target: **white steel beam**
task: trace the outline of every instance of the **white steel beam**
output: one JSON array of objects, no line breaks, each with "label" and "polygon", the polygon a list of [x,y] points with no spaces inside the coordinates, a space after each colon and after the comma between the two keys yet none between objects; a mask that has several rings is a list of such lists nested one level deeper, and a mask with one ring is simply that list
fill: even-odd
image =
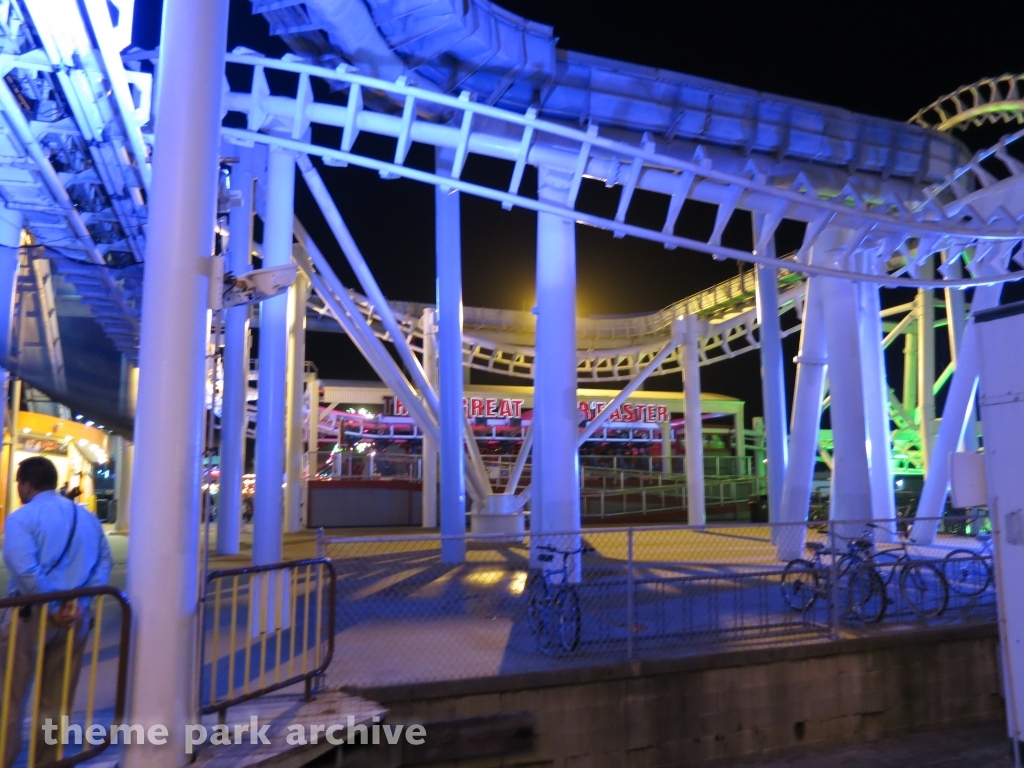
[{"label": "white steel beam", "polygon": [[[825,374],[827,367],[827,346],[822,305],[824,288],[819,279],[808,280],[808,287],[804,301],[802,326],[791,420],[787,470],[783,485],[780,522],[802,524],[807,518],[814,473],[818,455],[818,441],[825,386]],[[802,557],[806,529],[801,525],[792,525],[781,529],[777,539],[777,556],[782,562]]]},{"label": "white steel beam", "polygon": [[[231,555],[239,553],[242,506],[242,488],[246,457],[247,403],[250,349],[249,306],[239,306],[224,309],[223,389],[220,440],[220,470],[217,525],[217,555]],[[226,270],[238,277],[251,269],[252,238],[256,176],[253,171],[255,149],[241,150],[239,163],[232,168],[231,179],[232,190],[239,195],[238,204],[229,210],[229,237]]]},{"label": "white steel beam", "polygon": [[[253,503],[253,564],[260,565],[278,562],[282,560],[284,512],[284,485],[286,481],[286,381],[287,377],[289,297],[287,293],[266,299],[260,303],[258,398],[255,455],[255,483]],[[292,253],[295,183],[295,156],[288,151],[272,148],[269,153],[266,180],[266,214],[264,219],[263,268],[286,266],[292,262]]]},{"label": "white steel beam", "polygon": [[683,343],[684,370],[683,375],[685,411],[685,430],[687,490],[687,522],[691,525],[704,525],[706,521],[703,454],[703,424],[700,400],[699,333],[698,316],[690,314],[685,317],[685,337]]},{"label": "white steel beam", "polygon": [[[569,532],[580,530],[580,497],[577,441],[579,414],[576,398],[576,242],[574,221],[542,211],[537,217],[536,336],[536,360],[533,428],[535,432],[533,452],[531,532]],[[538,194],[540,199],[564,205],[571,190],[572,176],[543,168],[539,169]],[[578,555],[569,570],[578,577]]]},{"label": "white steel beam", "polygon": [[228,17],[228,0],[177,0],[164,6],[160,51],[176,66],[162,68],[159,95],[161,117],[155,150],[140,345],[140,377],[134,439],[136,450],[132,505],[136,513],[128,543],[128,593],[132,603],[132,656],[126,721],[148,729],[158,724],[168,730],[169,745],[133,744],[124,748],[126,768],[181,768],[191,761],[184,751],[186,723],[195,722],[198,702],[196,628],[198,605],[199,494],[202,460],[209,278],[216,209],[222,76]]},{"label": "white steel beam", "polygon": [[[440,474],[439,516],[442,536],[463,536],[466,531],[466,465],[463,447],[465,424],[463,401],[463,312],[462,289],[461,204],[459,192],[437,185],[434,190],[438,369],[438,394],[439,406],[436,412],[439,426]],[[465,541],[460,538],[444,538],[442,542],[442,559],[450,564],[465,561]],[[435,152],[435,162],[438,175],[450,179],[453,158],[447,153]]]},{"label": "white steel beam", "polygon": [[[425,528],[433,528],[438,526],[438,477],[439,457],[437,443],[431,436],[424,434],[421,443],[422,481],[421,504],[421,525]],[[423,365],[425,374],[429,383],[439,390],[437,382],[438,365],[437,352],[437,331],[435,309],[426,307],[423,311],[421,322],[423,334]]]},{"label": "white steel beam", "polygon": [[[760,354],[766,449],[769,520],[778,523],[781,519],[782,495],[788,459],[787,449],[786,400],[785,376],[783,365],[782,336],[779,322],[778,271],[759,265],[756,269],[756,297],[757,317],[760,330]],[[760,240],[760,233],[763,229],[763,215],[754,216],[754,240]],[[765,255],[775,256],[774,239],[768,239],[764,241]]]},{"label": "white steel beam", "polygon": [[298,158],[299,169],[309,189],[350,265],[374,306],[375,310],[391,337],[392,342],[422,399],[430,412],[436,416],[438,412],[437,395],[427,381],[420,362],[413,353],[388,303],[346,225],[330,194],[308,156],[303,155]]},{"label": "white steel beam", "polygon": [[[915,539],[921,545],[931,544],[938,530],[937,518],[944,512],[950,482],[949,455],[956,451],[964,436],[967,425],[973,421],[974,403],[980,368],[977,339],[973,323],[969,321],[964,328],[957,359],[957,367],[951,378],[942,417],[936,435],[925,480],[915,514],[916,518],[924,518],[912,526]],[[997,285],[975,291],[971,308],[971,315],[998,305],[1002,287]]]},{"label": "white steel beam", "polygon": [[381,341],[367,326],[361,313],[346,289],[340,283],[315,243],[296,218],[292,222],[301,247],[295,251],[299,267],[311,281],[312,287],[335,319],[381,378],[404,403],[413,419],[424,433],[437,433],[437,425]]}]

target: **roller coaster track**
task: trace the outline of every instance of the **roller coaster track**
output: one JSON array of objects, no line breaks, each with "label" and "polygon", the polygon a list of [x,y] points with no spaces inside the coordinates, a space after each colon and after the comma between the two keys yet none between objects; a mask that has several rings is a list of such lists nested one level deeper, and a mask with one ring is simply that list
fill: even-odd
[{"label": "roller coaster track", "polygon": [[[552,212],[594,226],[700,252],[780,267],[792,273],[829,275],[908,287],[963,286],[1017,278],[1007,272],[1008,261],[1022,239],[1021,211],[1010,208],[1023,165],[1011,155],[1021,134],[1008,137],[995,147],[977,154],[937,183],[920,187],[902,179],[865,176],[750,157],[740,159],[715,147],[696,146],[690,160],[681,159],[678,140],[658,146],[649,136],[640,146],[602,136],[594,126],[583,130],[475,103],[467,93],[454,97],[415,87],[402,80],[391,83],[340,70],[238,53],[228,56],[229,65],[249,71],[251,88],[226,94],[226,109],[245,118],[245,127],[224,127],[225,137],[241,145],[267,144],[321,157],[325,164],[369,167],[387,178],[400,177],[458,189],[512,206]],[[580,369],[582,379],[623,379],[634,375],[665,341],[668,314],[641,319],[581,320]],[[471,366],[521,376],[531,376],[530,318],[512,312],[479,310],[490,322],[475,324],[468,314],[466,328]],[[744,312],[708,325],[703,354],[706,361],[757,346],[752,334],[753,311],[748,302]],[[518,188],[527,162],[561,169],[570,180],[569,207],[556,206],[521,195]],[[502,159],[510,163],[512,182],[506,190],[466,181],[460,175],[472,153]],[[705,240],[676,236],[675,223],[686,199],[716,205],[715,228]],[[580,210],[577,196],[584,177],[621,188],[617,213],[613,219]],[[726,226],[741,208],[763,214],[766,220],[751,251],[724,247],[720,240]],[[404,164],[414,141],[453,149],[456,160],[452,179]],[[636,188],[663,194],[668,212],[661,228],[644,227],[628,223],[630,205]],[[804,242],[793,260],[784,262],[766,255],[774,232],[785,218],[805,224]],[[824,228],[840,226],[851,233],[845,250],[828,267],[810,263],[810,252]],[[968,249],[974,249],[967,280],[921,280],[920,267],[935,257],[941,274]],[[358,152],[355,137],[365,132],[396,139],[392,162]],[[340,141],[331,145],[305,140],[312,125],[342,128]],[[291,93],[270,92],[267,71],[289,72],[296,84]],[[395,304],[410,339],[422,308]],[[315,79],[323,80],[345,103],[318,100],[313,96]],[[423,106],[450,113],[445,125],[418,117]],[[400,115],[389,109],[382,93],[404,104]],[[991,162],[1002,163],[1001,179],[991,171]],[[679,362],[669,358],[662,370],[672,370]],[[363,316],[372,317],[372,309],[362,300]],[[789,292],[785,301],[795,303],[799,292]]]},{"label": "roller coaster track", "polygon": [[987,78],[959,88],[955,91],[940,98],[917,113],[910,119],[912,123],[939,131],[961,130],[999,122],[1024,124],[1024,96],[1021,91],[1024,86],[1024,74],[1013,75],[1005,74],[994,78]]}]

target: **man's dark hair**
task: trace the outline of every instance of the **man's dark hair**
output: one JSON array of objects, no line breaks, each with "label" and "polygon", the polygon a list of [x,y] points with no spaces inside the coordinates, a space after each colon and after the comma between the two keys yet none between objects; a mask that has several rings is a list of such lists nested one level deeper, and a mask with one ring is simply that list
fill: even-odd
[{"label": "man's dark hair", "polygon": [[16,482],[26,482],[33,488],[38,491],[55,490],[58,483],[58,472],[53,462],[43,456],[34,456],[20,462],[17,469]]}]

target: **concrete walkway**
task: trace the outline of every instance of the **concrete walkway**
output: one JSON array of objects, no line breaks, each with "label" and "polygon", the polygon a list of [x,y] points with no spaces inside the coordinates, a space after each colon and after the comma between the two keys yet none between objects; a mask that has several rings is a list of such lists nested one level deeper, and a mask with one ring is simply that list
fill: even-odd
[{"label": "concrete walkway", "polygon": [[839,750],[780,759],[756,764],[754,768],[1011,768],[1014,764],[1010,742],[1007,738],[1005,722],[966,727],[953,728],[864,744]]}]

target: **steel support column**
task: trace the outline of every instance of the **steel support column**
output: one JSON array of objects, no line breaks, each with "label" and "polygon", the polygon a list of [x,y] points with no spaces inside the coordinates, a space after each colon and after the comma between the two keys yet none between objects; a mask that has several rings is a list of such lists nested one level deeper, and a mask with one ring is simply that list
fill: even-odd
[{"label": "steel support column", "polygon": [[[964,329],[958,353],[956,369],[951,377],[942,416],[936,435],[924,484],[915,514],[916,518],[927,518],[913,524],[914,539],[921,545],[931,544],[938,530],[937,518],[944,512],[950,481],[949,454],[957,450],[968,424],[974,420],[974,404],[979,374],[979,361],[977,340],[972,322],[968,322]],[[998,305],[1002,285],[980,287],[975,290],[971,308],[971,315]]]},{"label": "steel support column", "polygon": [[[786,416],[787,410],[781,332],[779,321],[778,274],[776,270],[761,266],[756,266],[756,308],[759,327],[760,353],[766,453],[769,519],[773,523],[781,520],[782,494],[788,461]],[[761,222],[763,216],[755,215],[755,238]],[[772,240],[771,253],[774,257],[774,244]]]},{"label": "steel support column", "polygon": [[[936,418],[934,388],[936,376],[935,367],[935,329],[934,292],[929,289],[922,289],[917,292],[916,302],[918,341],[917,369],[919,409],[918,426],[921,439],[921,448],[924,465],[928,465],[935,434],[935,422]],[[934,277],[934,268],[930,261],[921,270],[921,276],[925,278]]]},{"label": "steel support column", "polygon": [[[463,404],[463,345],[462,334],[463,316],[462,291],[460,193],[435,186],[435,220],[437,332],[438,419],[440,436],[440,531],[443,536],[464,536],[466,531],[466,486],[464,441],[465,419]],[[465,541],[460,539],[444,539],[442,543],[442,560],[450,564],[465,561]],[[436,155],[437,173],[450,174],[453,159],[450,152],[438,151]]]},{"label": "steel support column", "polygon": [[[967,316],[964,291],[953,289],[945,289],[945,295],[947,326],[952,362],[956,367],[964,330],[967,320]],[[977,451],[979,447],[977,420],[973,412],[968,417],[968,421],[958,450],[973,452]],[[950,263],[948,272],[949,278],[956,279],[962,277],[962,263],[957,259]]]},{"label": "steel support column", "polygon": [[[864,392],[866,432],[867,436],[866,447],[868,460],[872,515],[874,519],[890,521],[895,519],[895,502],[892,470],[891,429],[888,404],[889,392],[882,341],[885,334],[882,327],[879,287],[866,283],[857,283],[859,316],[861,373]],[[889,532],[896,532],[893,526]]]},{"label": "steel support column", "polygon": [[128,546],[128,592],[132,605],[132,660],[126,721],[147,729],[159,723],[169,730],[168,746],[134,744],[124,748],[127,768],[179,768],[191,761],[184,751],[186,722],[194,722],[196,707],[196,637],[199,512],[208,321],[207,300],[217,192],[222,86],[228,15],[227,0],[181,0],[163,5],[161,56],[175,66],[161,68],[158,87],[159,114],[149,209],[139,360],[140,374],[134,441],[136,446],[132,507],[146,514],[136,514]]},{"label": "steel support column", "polygon": [[[222,413],[220,439],[220,475],[219,484],[216,551],[221,555],[237,554],[240,549],[240,530],[242,510],[242,481],[246,459],[247,405],[250,347],[249,306],[238,306],[224,310],[225,336],[224,340]],[[238,276],[251,270],[252,235],[256,176],[253,168],[258,150],[238,149],[242,156],[241,162],[232,169],[232,190],[240,194],[239,205],[232,207],[229,214],[229,245],[226,270]]]},{"label": "steel support column", "polygon": [[[437,489],[438,461],[437,440],[424,433],[421,442],[421,479],[422,483],[421,500],[421,525],[425,528],[432,528],[438,525]],[[437,379],[438,374],[436,314],[434,308],[426,308],[422,314],[423,344],[423,367],[427,381],[439,391]]]},{"label": "steel support column", "polygon": [[284,504],[286,530],[294,533],[303,527],[302,513],[304,509],[303,459],[305,454],[303,448],[304,426],[303,414],[304,408],[306,307],[310,293],[310,281],[300,272],[288,292],[286,402],[286,438]]},{"label": "steel support column", "polygon": [[857,283],[826,277],[823,281],[824,293],[824,318],[829,355],[830,405],[829,413],[834,441],[831,499],[831,512],[836,520],[873,518],[867,424],[869,415],[862,372],[863,358],[861,325],[863,317]]},{"label": "steel support column", "polygon": [[[531,530],[535,532],[553,531],[568,532],[580,530],[580,496],[577,440],[579,415],[576,399],[576,245],[574,221],[547,213],[537,213],[536,315],[536,343],[534,405],[534,435],[531,510]],[[538,172],[538,196],[542,201],[565,205],[572,178],[541,167]]]},{"label": "steel support column", "polygon": [[[253,530],[253,564],[267,564],[281,561],[284,512],[284,500],[286,429],[286,379],[287,375],[289,294],[285,293],[265,300],[260,304],[258,401],[257,412]],[[263,242],[263,268],[291,264],[292,251],[295,180],[295,158],[290,152],[271,148],[268,160],[266,213]]]},{"label": "steel support column", "polygon": [[[799,353],[796,359],[797,370],[791,421],[787,469],[783,485],[780,522],[801,524],[807,519],[818,452],[818,445],[827,363],[827,348],[822,306],[822,294],[824,290],[819,278],[813,278],[808,281],[804,301]],[[805,538],[805,529],[800,525],[783,528],[776,538],[778,559],[785,561],[801,557]]]},{"label": "steel support column", "polygon": [[685,317],[685,334],[682,350],[684,362],[683,378],[684,388],[687,506],[687,522],[691,525],[705,525],[706,519],[703,454],[703,427],[700,397],[699,336],[698,316],[690,314]]}]

